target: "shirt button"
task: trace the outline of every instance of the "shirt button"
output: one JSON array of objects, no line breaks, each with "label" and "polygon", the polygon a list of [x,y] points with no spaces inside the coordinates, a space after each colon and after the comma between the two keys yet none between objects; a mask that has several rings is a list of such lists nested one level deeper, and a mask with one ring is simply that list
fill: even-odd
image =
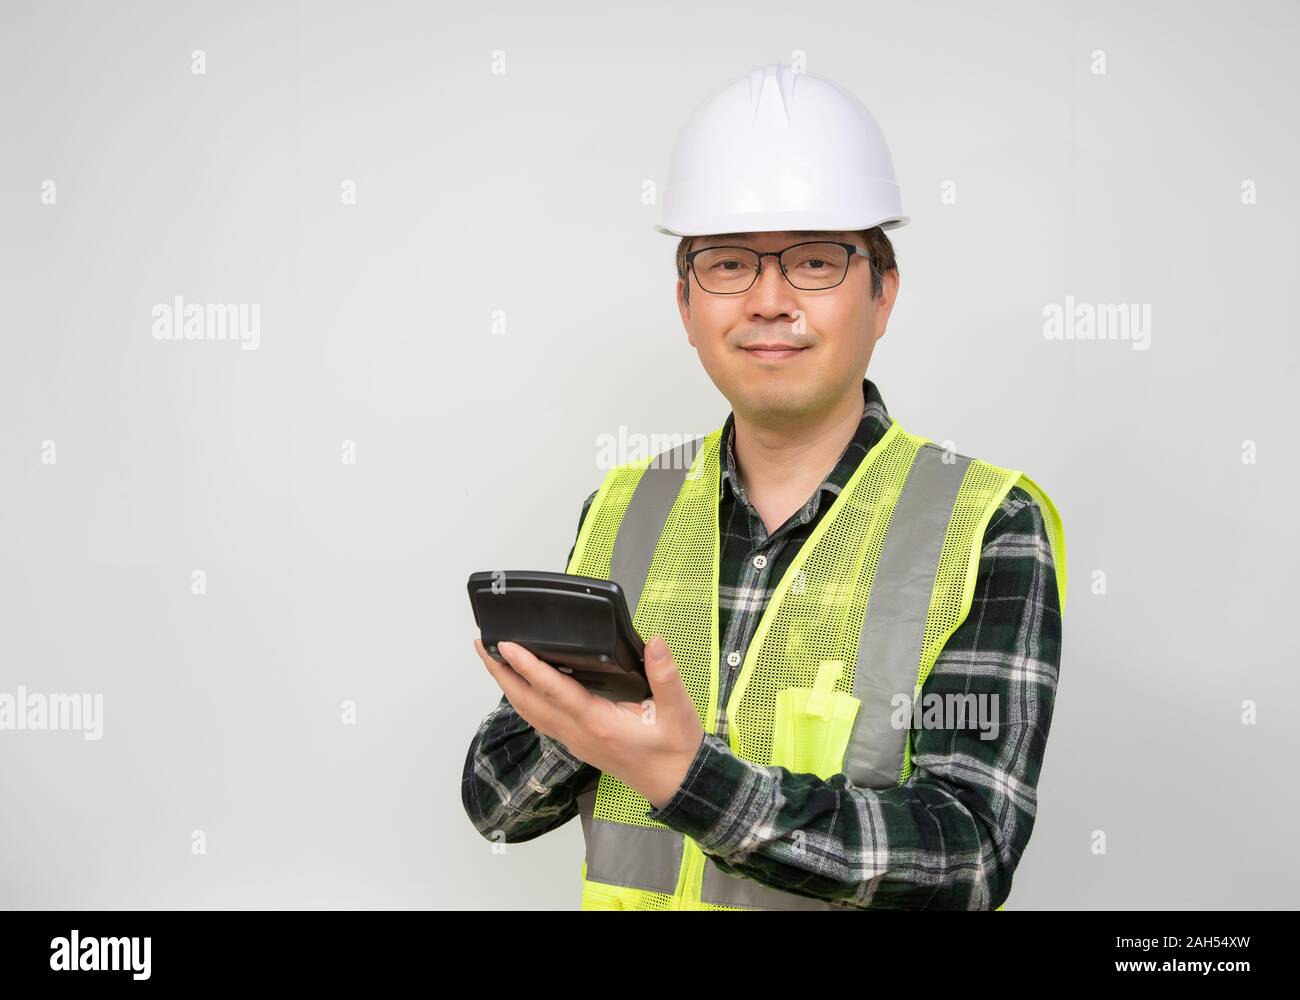
[{"label": "shirt button", "polygon": [[733,667],[737,666],[741,661],[741,654],[737,651],[731,651],[727,657],[727,663]]},{"label": "shirt button", "polygon": [[767,557],[761,554],[754,557],[753,561],[753,566],[757,569],[762,570],[767,564]]}]

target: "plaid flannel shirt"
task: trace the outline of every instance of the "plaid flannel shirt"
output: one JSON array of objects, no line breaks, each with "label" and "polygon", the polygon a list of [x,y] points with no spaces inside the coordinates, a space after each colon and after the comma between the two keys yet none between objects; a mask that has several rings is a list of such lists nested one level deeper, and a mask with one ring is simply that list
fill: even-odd
[{"label": "plaid flannel shirt", "polygon": [[[1054,703],[1062,643],[1059,598],[1050,546],[1038,504],[1020,488],[1012,488],[986,528],[970,614],[948,639],[922,689],[922,695],[997,695],[998,738],[982,740],[979,728],[912,728],[913,773],[903,785],[882,789],[855,787],[842,772],[827,779],[745,761],[731,752],[722,708],[672,799],[646,815],[693,839],[722,870],[783,890],[866,908],[993,909],[1005,900],[1034,823],[1038,782]],[[857,432],[828,477],[800,510],[769,536],[737,476],[733,448],[734,412],[724,425],[725,457],[720,490],[719,705],[723,707],[740,668],[728,666],[728,653],[740,664],[779,579],[864,457],[892,424],[876,385],[865,378],[863,415]],[[599,779],[599,771],[522,720],[504,696],[475,734],[463,767],[462,804],[480,834],[525,842],[564,824],[578,813],[576,795]],[[584,503],[578,531],[595,496],[594,491]]]}]

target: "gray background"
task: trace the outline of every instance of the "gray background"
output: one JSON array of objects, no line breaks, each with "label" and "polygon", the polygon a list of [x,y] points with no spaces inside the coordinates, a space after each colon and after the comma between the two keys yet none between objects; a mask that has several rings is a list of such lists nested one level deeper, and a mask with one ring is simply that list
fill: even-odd
[{"label": "gray background", "polygon": [[[730,412],[685,339],[673,301],[672,238],[653,231],[642,183],[663,184],[675,131],[701,98],[754,68],[805,53],[808,70],[853,90],[878,119],[892,148],[911,225],[896,232],[901,298],[869,372],[903,427],[1035,477],[1060,507],[1070,564],[1060,688],[1040,788],[1038,819],[1007,907],[1293,907],[1295,651],[1284,637],[1297,607],[1293,388],[1296,371],[1298,9],[1285,3],[717,4],[451,4],[5,3],[0,24],[0,221],[3,353],[0,375],[0,691],[103,692],[104,739],[63,732],[0,732],[0,905],[11,907],[577,907],[580,824],[495,855],[462,813],[458,784],[468,740],[501,693],[474,654],[466,575],[490,568],[563,568],[583,498],[600,483],[596,441],[601,433],[708,433]],[[180,294],[188,301],[260,303],[262,346],[154,340],[150,308]],[[1151,347],[1044,339],[1042,309],[1067,297],[1152,306]],[[575,260],[601,243],[596,281],[575,278]],[[358,725],[340,724],[342,700],[356,700]],[[342,180],[357,182],[357,205],[340,205]],[[205,50],[207,75],[191,74],[191,50]],[[191,594],[192,570],[207,572],[207,595]],[[57,442],[57,466],[40,463],[44,440]],[[206,832],[208,854],[190,854],[194,829]],[[40,203],[44,180],[57,182],[57,205]],[[1246,699],[1258,703],[1258,725],[1241,724]],[[1240,461],[1245,439],[1258,443],[1257,465]],[[1259,204],[1242,205],[1243,181],[1255,181]],[[341,441],[356,441],[356,465],[341,462]]]}]

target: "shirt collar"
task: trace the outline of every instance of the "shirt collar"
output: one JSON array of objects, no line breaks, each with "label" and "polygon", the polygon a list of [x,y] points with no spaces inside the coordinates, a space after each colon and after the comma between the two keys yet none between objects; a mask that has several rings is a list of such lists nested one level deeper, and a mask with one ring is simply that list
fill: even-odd
[{"label": "shirt collar", "polygon": [[[878,388],[870,379],[863,378],[864,407],[862,417],[854,436],[844,450],[834,468],[821,484],[810,500],[807,514],[809,519],[815,515],[824,491],[837,496],[870,449],[885,435],[892,423]],[[723,492],[729,484],[735,497],[748,506],[749,502],[738,474],[733,450],[734,430],[734,410],[728,416],[724,425],[722,437],[725,443],[721,474]]]}]

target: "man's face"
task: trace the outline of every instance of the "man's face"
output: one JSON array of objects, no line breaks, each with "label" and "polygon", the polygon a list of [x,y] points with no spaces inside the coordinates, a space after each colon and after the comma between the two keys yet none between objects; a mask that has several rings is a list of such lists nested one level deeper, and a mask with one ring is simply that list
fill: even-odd
[{"label": "man's face", "polygon": [[[854,253],[843,282],[832,289],[804,290],[795,288],[782,274],[776,257],[763,257],[761,275],[747,291],[735,294],[713,294],[700,288],[696,275],[688,269],[689,303],[683,300],[684,281],[677,281],[678,303],[690,344],[695,347],[707,374],[736,411],[757,423],[774,426],[816,417],[831,411],[849,392],[858,395],[875,343],[884,333],[898,288],[897,272],[885,273],[881,298],[872,299],[870,262]],[[692,251],[707,247],[744,246],[760,252],[777,251],[810,239],[853,243],[865,249],[861,235],[850,232],[785,231],[696,237],[689,246]],[[790,277],[800,284],[811,284],[792,272]],[[789,350],[763,351],[760,344]]]}]

